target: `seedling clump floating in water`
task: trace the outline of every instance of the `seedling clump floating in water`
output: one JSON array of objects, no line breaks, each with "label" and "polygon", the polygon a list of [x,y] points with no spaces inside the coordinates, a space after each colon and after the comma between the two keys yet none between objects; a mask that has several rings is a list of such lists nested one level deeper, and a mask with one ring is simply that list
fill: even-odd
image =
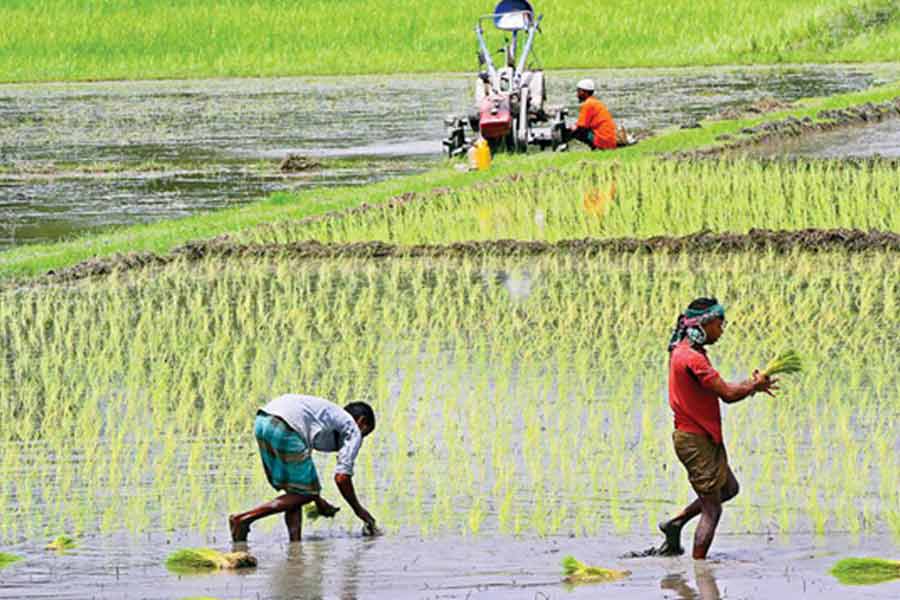
[{"label": "seedling clump floating in water", "polygon": [[238,552],[224,553],[208,548],[193,548],[180,550],[171,554],[166,562],[166,568],[176,573],[197,573],[228,569],[237,569],[254,567],[258,564],[256,558],[246,552]]},{"label": "seedling clump floating in water", "polygon": [[630,575],[630,571],[622,571],[586,565],[570,555],[562,559],[562,564],[565,577],[564,581],[569,584],[592,583],[608,582],[620,580]]},{"label": "seedling clump floating in water", "polygon": [[22,557],[16,555],[0,552],[0,569],[5,568],[14,563],[22,560]]},{"label": "seedling clump floating in water", "polygon": [[847,585],[867,585],[887,582],[893,580],[900,579],[900,561],[889,560],[874,558],[848,558],[840,561],[833,566],[830,572],[841,583]]},{"label": "seedling clump floating in water", "polygon": [[58,551],[60,552],[73,549],[77,546],[74,538],[65,535],[61,535],[46,545],[45,549],[50,550]]}]

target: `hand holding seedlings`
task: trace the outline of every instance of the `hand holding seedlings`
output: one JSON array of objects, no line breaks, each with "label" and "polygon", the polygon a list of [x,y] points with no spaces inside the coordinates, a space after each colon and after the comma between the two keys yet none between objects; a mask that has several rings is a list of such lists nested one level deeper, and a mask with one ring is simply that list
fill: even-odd
[{"label": "hand holding seedlings", "polygon": [[777,384],[779,380],[770,376],[767,374],[758,370],[754,370],[751,380],[753,386],[754,392],[763,392],[774,398],[775,396],[772,392],[772,390],[779,390]]}]

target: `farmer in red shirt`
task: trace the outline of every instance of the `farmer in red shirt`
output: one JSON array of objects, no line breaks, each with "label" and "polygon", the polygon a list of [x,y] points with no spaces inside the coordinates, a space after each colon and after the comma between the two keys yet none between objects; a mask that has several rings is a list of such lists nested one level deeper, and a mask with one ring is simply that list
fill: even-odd
[{"label": "farmer in red shirt", "polygon": [[680,533],[685,524],[697,515],[702,515],[694,536],[693,559],[705,559],[722,512],[722,504],[737,495],[740,486],[729,466],[722,436],[719,399],[727,403],[736,403],[759,391],[772,395],[777,380],[763,376],[755,370],[751,379],[738,383],[729,383],[723,380],[711,364],[704,347],[717,341],[723,333],[725,322],[725,311],[715,298],[699,298],[691,303],[686,311],[679,317],[669,345],[669,402],[674,414],[673,442],[677,456],[687,471],[689,480],[698,497],[675,517],[658,525],[667,538],[658,551],[662,554],[681,554]]},{"label": "farmer in red shirt", "polygon": [[594,95],[596,87],[594,81],[590,79],[584,79],[578,82],[576,90],[578,99],[581,103],[579,117],[575,125],[566,132],[566,142],[574,138],[588,145],[593,150],[600,149],[609,150],[617,148],[616,137],[616,125],[607,107],[598,99]]}]

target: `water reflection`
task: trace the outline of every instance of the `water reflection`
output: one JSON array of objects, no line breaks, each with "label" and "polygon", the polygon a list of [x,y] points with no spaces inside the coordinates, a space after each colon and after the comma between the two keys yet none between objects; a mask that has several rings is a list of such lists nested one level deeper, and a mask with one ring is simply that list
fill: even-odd
[{"label": "water reflection", "polygon": [[312,540],[289,544],[287,548],[286,559],[271,570],[271,579],[269,588],[274,598],[289,598],[300,597],[314,599],[339,597],[343,600],[354,600],[360,596],[360,586],[363,575],[362,565],[367,555],[378,542],[374,539],[352,540],[349,545],[349,552],[338,558],[339,541],[330,539]]},{"label": "water reflection", "polygon": [[720,600],[721,596],[713,569],[707,561],[694,561],[694,581],[696,589],[690,585],[684,573],[669,573],[660,581],[660,587],[664,590],[669,590],[675,592],[679,600]]}]

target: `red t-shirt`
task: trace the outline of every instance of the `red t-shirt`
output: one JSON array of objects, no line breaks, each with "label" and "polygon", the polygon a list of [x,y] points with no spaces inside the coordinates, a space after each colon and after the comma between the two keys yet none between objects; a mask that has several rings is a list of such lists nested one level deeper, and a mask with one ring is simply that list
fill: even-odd
[{"label": "red t-shirt", "polygon": [[594,147],[602,149],[616,149],[616,126],[610,113],[604,104],[594,96],[589,96],[581,105],[576,127],[593,130],[594,138]]},{"label": "red t-shirt", "polygon": [[709,389],[710,383],[720,376],[714,368],[704,350],[695,348],[687,338],[677,344],[670,354],[669,373],[669,404],[673,411],[675,428],[681,431],[709,436],[717,443],[722,444],[721,417],[719,398],[716,393]]}]

